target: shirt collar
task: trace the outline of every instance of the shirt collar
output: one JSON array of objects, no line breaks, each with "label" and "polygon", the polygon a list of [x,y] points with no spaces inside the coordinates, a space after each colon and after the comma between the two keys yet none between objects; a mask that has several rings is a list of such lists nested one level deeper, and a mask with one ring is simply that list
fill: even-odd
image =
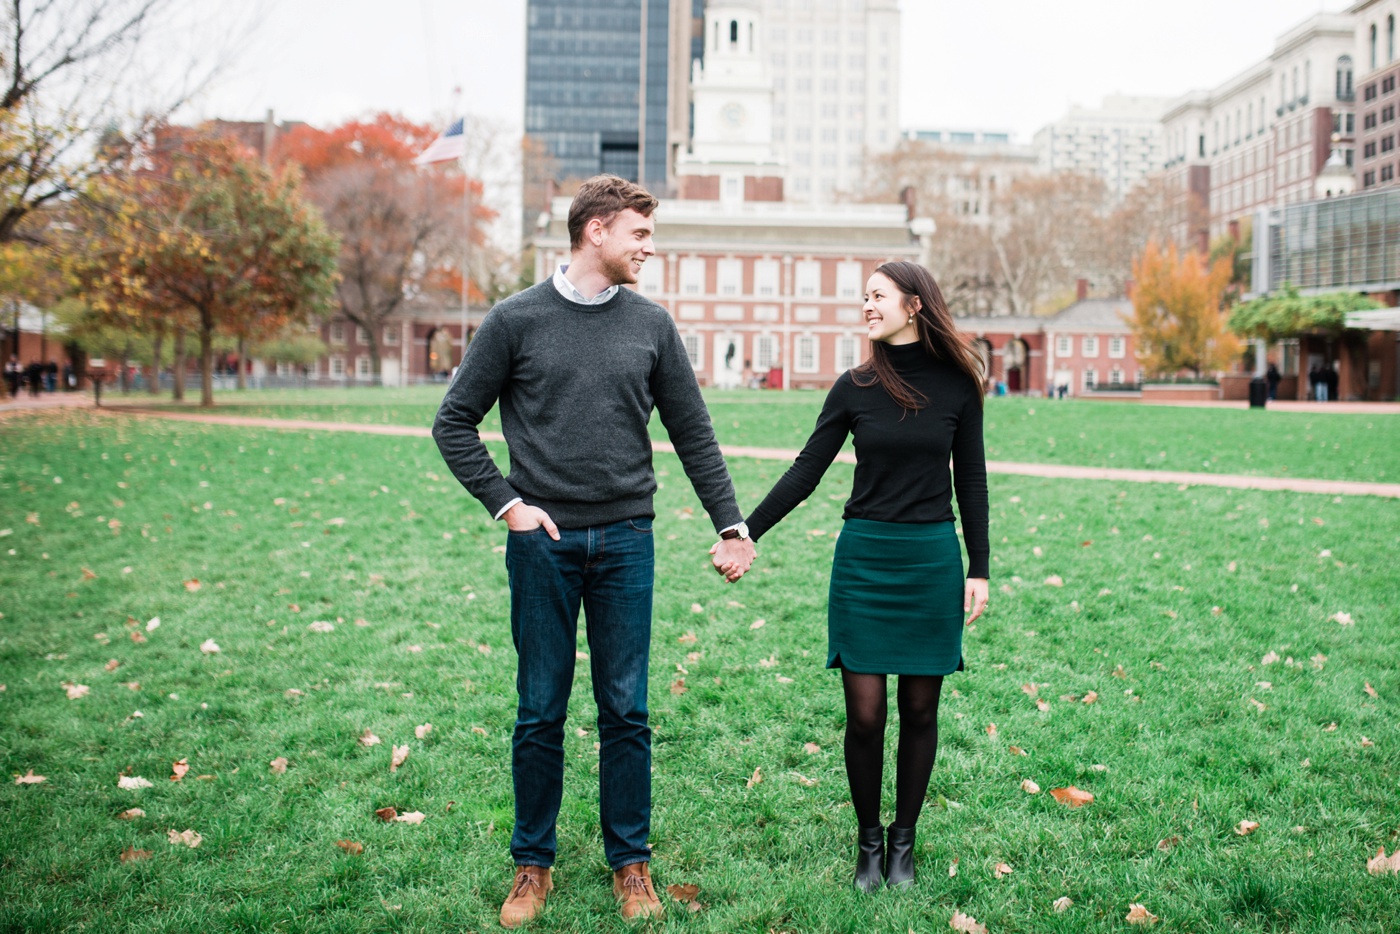
[{"label": "shirt collar", "polygon": [[565,275],[568,265],[560,264],[553,275],[553,284],[557,291],[565,298],[577,304],[590,305],[602,304],[612,299],[620,287],[614,284],[597,295],[589,298],[583,295]]}]

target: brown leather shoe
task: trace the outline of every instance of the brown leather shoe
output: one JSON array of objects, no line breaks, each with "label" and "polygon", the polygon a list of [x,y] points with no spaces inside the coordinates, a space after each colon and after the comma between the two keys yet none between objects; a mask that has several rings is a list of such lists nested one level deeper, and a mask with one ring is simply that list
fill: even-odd
[{"label": "brown leather shoe", "polygon": [[542,908],[548,893],[553,889],[551,868],[519,864],[516,868],[516,873],[511,891],[501,908],[500,921],[504,927],[514,928],[534,920]]},{"label": "brown leather shoe", "polygon": [[652,883],[648,862],[642,861],[625,866],[614,872],[613,892],[621,902],[620,914],[627,920],[647,917],[660,916],[664,908],[656,895]]}]

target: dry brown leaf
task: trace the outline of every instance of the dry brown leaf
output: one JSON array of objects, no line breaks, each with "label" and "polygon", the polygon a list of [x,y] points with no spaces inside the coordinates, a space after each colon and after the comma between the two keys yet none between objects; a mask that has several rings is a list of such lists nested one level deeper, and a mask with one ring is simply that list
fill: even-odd
[{"label": "dry brown leaf", "polygon": [[748,788],[752,788],[761,783],[763,780],[761,773],[761,766],[755,768],[752,776],[747,780],[746,787]]},{"label": "dry brown leaf", "polygon": [[1064,788],[1052,789],[1050,793],[1060,803],[1076,808],[1093,801],[1095,796],[1072,785]]},{"label": "dry brown leaf", "polygon": [[1334,621],[1343,626],[1350,626],[1354,625],[1353,619],[1349,613],[1345,612],[1338,612],[1330,616],[1329,620]]},{"label": "dry brown leaf", "polygon": [[169,842],[173,845],[178,845],[182,844],[192,848],[196,848],[200,846],[202,842],[202,836],[191,828],[179,833],[171,828],[168,832]]},{"label": "dry brown leaf", "polygon": [[1262,657],[1261,664],[1267,666],[1281,661],[1281,657],[1275,652],[1271,650]]},{"label": "dry brown leaf", "polygon": [[1004,862],[998,862],[993,868],[994,878],[1000,879],[1007,875],[1011,874],[1015,871],[1010,865]]},{"label": "dry brown leaf", "polygon": [[671,884],[666,887],[667,893],[675,900],[682,903],[689,903],[695,900],[700,889],[699,885],[693,884]]},{"label": "dry brown leaf", "polygon": [[104,666],[104,670],[108,672],[115,671],[120,665],[120,661],[117,659],[110,659]]},{"label": "dry brown leaf", "polygon": [[392,748],[391,765],[390,771],[395,772],[406,761],[409,756],[410,750],[406,744],[401,746],[395,744]]},{"label": "dry brown leaf", "polygon": [[289,764],[286,757],[280,756],[270,761],[269,765],[270,769],[273,774],[284,774],[287,770]]},{"label": "dry brown leaf", "polygon": [[1180,835],[1172,835],[1159,841],[1157,845],[1157,850],[1165,852],[1170,852],[1176,845],[1180,843],[1181,839]]},{"label": "dry brown leaf", "polygon": [[986,731],[989,736],[995,736],[997,733],[997,726],[994,722],[987,725]]},{"label": "dry brown leaf", "polygon": [[119,776],[118,787],[125,790],[134,790],[153,787],[153,784],[148,780],[142,777],[136,776]]},{"label": "dry brown leaf", "polygon": [[200,651],[205,654],[217,654],[221,652],[221,648],[213,638],[208,638],[200,646]]},{"label": "dry brown leaf", "polygon": [[375,810],[375,814],[381,821],[388,822],[395,820],[398,815],[397,810],[393,807],[386,807]]},{"label": "dry brown leaf", "polygon": [[81,570],[82,574],[82,578],[84,581],[96,579],[98,575],[87,567],[82,567]]},{"label": "dry brown leaf", "polygon": [[1254,698],[1250,698],[1251,704],[1255,706],[1258,712],[1263,712],[1268,709],[1266,705]]},{"label": "dry brown leaf", "polygon": [[1369,682],[1366,682],[1364,686],[1364,692],[1373,698],[1378,698],[1378,692],[1371,686]]},{"label": "dry brown leaf", "polygon": [[817,785],[817,781],[794,771],[789,773],[791,775],[802,785],[805,787],[814,787]]},{"label": "dry brown leaf", "polygon": [[184,587],[189,592],[197,592],[202,587],[201,582],[197,579],[191,579],[184,581]]},{"label": "dry brown leaf", "polygon": [[351,855],[359,855],[363,853],[364,849],[362,844],[354,841],[346,840],[338,840],[335,845]]},{"label": "dry brown leaf", "polygon": [[1064,583],[1062,578],[1058,575],[1049,575],[1044,582],[1046,586],[1062,587]]},{"label": "dry brown leaf", "polygon": [[1400,847],[1387,858],[1383,847],[1378,850],[1377,855],[1368,861],[1367,866],[1368,873],[1379,876],[1388,873],[1400,873]]},{"label": "dry brown leaf", "polygon": [[985,925],[977,922],[973,917],[955,910],[949,924],[952,929],[963,934],[987,934],[987,929]]},{"label": "dry brown leaf", "polygon": [[1020,747],[1015,745],[1008,746],[1009,753],[1016,756],[1026,756],[1028,755],[1025,750]]},{"label": "dry brown leaf", "polygon": [[146,812],[140,808],[131,808],[117,815],[117,818],[121,820],[133,820],[137,818],[146,816]]},{"label": "dry brown leaf", "polygon": [[947,873],[950,878],[956,877],[957,873],[957,868],[960,858],[955,857],[951,864],[949,865]]},{"label": "dry brown leaf", "polygon": [[1021,686],[1022,692],[1033,698],[1037,696],[1039,685],[1032,683],[1026,683]]},{"label": "dry brown leaf", "polygon": [[1242,819],[1239,824],[1234,828],[1234,832],[1238,835],[1245,836],[1251,833],[1259,827],[1259,823]]},{"label": "dry brown leaf", "polygon": [[1374,742],[1365,736],[1363,735],[1361,738],[1361,745],[1363,748],[1370,747],[1374,747]]},{"label": "dry brown leaf", "polygon": [[471,729],[473,733],[484,737],[488,735],[488,733],[486,729],[480,726],[473,726]]},{"label": "dry brown leaf", "polygon": [[328,633],[334,631],[334,624],[328,621],[323,620],[314,621],[308,625],[308,631],[319,633]]},{"label": "dry brown leaf", "polygon": [[1051,906],[1056,913],[1062,913],[1069,909],[1073,904],[1072,900],[1067,896],[1062,896],[1054,901]]},{"label": "dry brown leaf", "polygon": [[395,817],[393,821],[415,825],[422,823],[425,817],[424,813],[415,811],[402,814]]},{"label": "dry brown leaf", "polygon": [[362,746],[371,747],[381,743],[381,739],[374,734],[370,729],[366,728],[360,737],[359,742]]},{"label": "dry brown leaf", "polygon": [[421,740],[427,737],[432,732],[433,728],[431,722],[415,727],[415,737]]},{"label": "dry brown leaf", "polygon": [[1323,728],[1323,732],[1335,732],[1338,728],[1338,724],[1335,722],[1330,722],[1329,725]]},{"label": "dry brown leaf", "polygon": [[765,619],[760,618],[755,620],[750,626],[750,630],[756,630],[763,627],[766,623]]},{"label": "dry brown leaf", "polygon": [[39,775],[35,775],[33,769],[29,769],[25,775],[17,776],[14,783],[18,785],[37,784],[47,781],[46,776]]},{"label": "dry brown leaf", "polygon": [[1042,712],[1047,712],[1051,709],[1049,703],[1043,699],[1037,698],[1036,703],[1037,708]]},{"label": "dry brown leaf", "polygon": [[808,742],[804,744],[803,749],[806,754],[811,755],[821,752],[821,747],[817,744],[813,742]]},{"label": "dry brown leaf", "polygon": [[1032,795],[1040,793],[1041,789],[1039,785],[1031,779],[1028,778],[1023,780],[1020,787],[1025,792]]},{"label": "dry brown leaf", "polygon": [[189,768],[187,759],[182,759],[173,763],[172,768],[172,773],[170,780],[176,782],[181,781],[188,772]]},{"label": "dry brown leaf", "polygon": [[1148,911],[1143,905],[1134,903],[1130,904],[1128,913],[1124,919],[1130,924],[1147,925],[1155,924],[1159,919]]},{"label": "dry brown leaf", "polygon": [[60,684],[65,689],[68,699],[72,700],[79,699],[87,695],[90,690],[89,686],[65,681]]},{"label": "dry brown leaf", "polygon": [[153,855],[152,851],[135,848],[130,846],[120,853],[120,861],[124,863],[143,860],[151,858]]},{"label": "dry brown leaf", "polygon": [[1093,691],[1089,691],[1082,699],[1081,702],[1085,704],[1094,704],[1098,699],[1097,693]]},{"label": "dry brown leaf", "polygon": [[686,693],[688,689],[685,684],[685,678],[679,678],[670,685],[670,692],[674,695],[680,695]]},{"label": "dry brown leaf", "polygon": [[[693,631],[688,631],[677,639],[679,643],[687,645],[695,644],[698,640]],[[693,606],[693,610],[697,612],[701,611],[698,604]]]}]

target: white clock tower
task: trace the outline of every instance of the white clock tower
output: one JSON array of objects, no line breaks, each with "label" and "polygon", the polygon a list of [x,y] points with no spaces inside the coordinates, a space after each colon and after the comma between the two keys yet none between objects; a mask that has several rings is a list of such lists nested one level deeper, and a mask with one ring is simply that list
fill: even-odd
[{"label": "white clock tower", "polygon": [[694,109],[694,132],[689,151],[678,154],[676,171],[682,198],[730,201],[751,200],[782,201],[783,167],[772,146],[773,87],[763,48],[762,20],[759,0],[711,0],[705,9],[705,62],[695,62],[691,96]]}]

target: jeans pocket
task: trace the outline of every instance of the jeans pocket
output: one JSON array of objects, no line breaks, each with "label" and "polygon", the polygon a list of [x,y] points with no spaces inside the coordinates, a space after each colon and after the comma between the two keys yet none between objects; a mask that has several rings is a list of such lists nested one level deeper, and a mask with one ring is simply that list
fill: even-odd
[{"label": "jeans pocket", "polygon": [[529,536],[534,535],[542,531],[544,527],[541,525],[529,530],[519,531],[512,529],[508,529],[508,534],[512,536]]},{"label": "jeans pocket", "polygon": [[626,520],[628,527],[634,531],[643,534],[652,534],[653,530],[653,520],[649,518],[639,518]]}]

